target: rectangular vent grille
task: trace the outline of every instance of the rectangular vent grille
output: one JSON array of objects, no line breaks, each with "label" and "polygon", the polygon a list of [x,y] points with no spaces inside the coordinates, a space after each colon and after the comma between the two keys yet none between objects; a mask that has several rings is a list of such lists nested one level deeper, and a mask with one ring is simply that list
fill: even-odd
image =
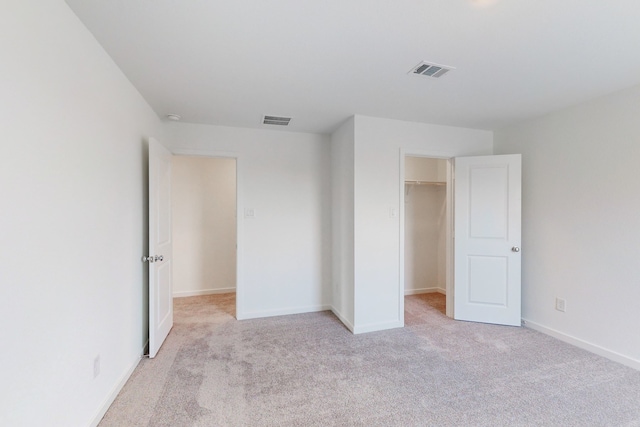
[{"label": "rectangular vent grille", "polygon": [[263,118],[263,124],[271,125],[288,126],[292,118],[288,117],[284,117],[272,116],[265,115]]},{"label": "rectangular vent grille", "polygon": [[413,68],[409,73],[433,78],[439,78],[443,76],[455,68],[453,67],[424,62],[421,62]]}]

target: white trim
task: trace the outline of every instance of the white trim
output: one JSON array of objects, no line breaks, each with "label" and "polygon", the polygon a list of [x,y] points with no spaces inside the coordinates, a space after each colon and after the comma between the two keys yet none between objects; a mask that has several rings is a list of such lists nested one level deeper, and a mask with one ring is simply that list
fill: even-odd
[{"label": "white trim", "polygon": [[[128,368],[100,406],[93,418],[90,424],[91,427],[96,427],[100,422],[116,398],[119,393],[122,389],[135,370],[142,358],[142,355],[139,355],[133,362],[129,368]],[[145,346],[146,349],[146,343]]]},{"label": "white trim", "polygon": [[454,319],[454,257],[455,253],[454,250],[455,246],[454,233],[455,224],[454,223],[454,198],[455,184],[453,158],[447,159],[446,170],[446,178],[447,182],[446,193],[446,209],[447,213],[446,236],[446,252],[445,263],[446,272],[445,274],[446,300],[445,315]]},{"label": "white trim", "polygon": [[191,291],[183,291],[173,292],[173,298],[178,298],[195,296],[199,296],[216,294],[235,293],[236,291],[236,287],[230,287],[226,288],[208,289],[203,290]]},{"label": "white trim", "polygon": [[244,255],[244,215],[241,216],[237,214],[239,212],[244,212],[244,208],[243,191],[244,187],[243,172],[243,161],[240,155],[236,153],[236,227],[236,316],[236,320],[243,313],[245,300],[244,293],[245,288],[244,283],[244,270],[245,266]]},{"label": "white trim", "polygon": [[420,294],[433,293],[439,293],[445,295],[447,294],[445,289],[440,288],[436,287],[433,287],[429,288],[409,289],[405,289],[404,294],[405,296],[410,295]]},{"label": "white trim", "polygon": [[335,307],[331,306],[330,310],[344,325],[347,329],[353,333],[354,329],[354,325],[350,322],[341,314],[338,311]]},{"label": "white trim", "polygon": [[314,306],[297,307],[282,309],[248,312],[242,313],[242,315],[237,314],[237,320],[244,320],[262,318],[271,317],[294,314],[301,314],[315,312],[332,310],[330,305],[312,305]]},{"label": "white trim", "polygon": [[640,370],[640,360],[632,358],[602,347],[572,336],[523,318],[522,321],[524,326],[553,337],[562,341],[593,353],[637,370]]},{"label": "white trim", "polygon": [[355,334],[367,333],[372,332],[380,331],[397,328],[404,328],[404,321],[393,321],[391,322],[387,322],[373,323],[367,324],[360,326],[355,326],[352,331]]},{"label": "white trim", "polygon": [[398,298],[399,302],[398,307],[398,320],[404,325],[404,314],[405,309],[404,300],[404,295],[406,295],[405,284],[405,173],[406,155],[405,150],[402,146],[400,149],[399,164],[399,192],[400,196],[398,209],[399,215],[399,220],[398,224],[399,230],[399,265]]}]

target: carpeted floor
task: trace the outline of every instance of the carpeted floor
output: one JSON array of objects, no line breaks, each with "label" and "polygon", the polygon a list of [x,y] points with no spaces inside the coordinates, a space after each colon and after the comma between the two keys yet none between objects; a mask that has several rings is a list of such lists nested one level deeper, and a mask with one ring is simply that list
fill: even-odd
[{"label": "carpeted floor", "polygon": [[405,328],[353,336],[330,312],[324,312],[242,321],[234,320],[234,294],[175,299],[175,326],[157,357],[142,361],[99,426],[409,426],[640,426],[640,372],[605,359],[528,329],[453,321],[444,316],[444,297],[437,294],[414,295],[406,298]]}]

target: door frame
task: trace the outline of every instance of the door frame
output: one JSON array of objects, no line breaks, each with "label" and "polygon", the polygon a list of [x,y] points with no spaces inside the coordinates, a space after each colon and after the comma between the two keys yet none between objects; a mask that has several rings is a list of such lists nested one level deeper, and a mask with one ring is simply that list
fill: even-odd
[{"label": "door frame", "polygon": [[447,152],[432,150],[407,150],[400,148],[400,165],[399,184],[400,188],[399,223],[400,234],[399,251],[400,266],[399,271],[399,314],[404,325],[405,272],[405,165],[406,157],[420,157],[447,160],[446,181],[446,205],[447,209],[446,222],[446,246],[445,250],[446,254],[445,259],[446,317],[454,318],[454,267],[453,263],[454,255],[454,242],[453,215],[454,211],[453,198],[453,160],[457,154]]},{"label": "door frame", "polygon": [[244,211],[242,193],[243,186],[242,161],[239,152],[179,148],[171,148],[170,150],[173,156],[184,156],[214,158],[233,158],[236,162],[236,311],[235,318],[241,320],[244,316],[244,291],[243,268],[244,264],[243,247],[243,215],[239,214]]}]

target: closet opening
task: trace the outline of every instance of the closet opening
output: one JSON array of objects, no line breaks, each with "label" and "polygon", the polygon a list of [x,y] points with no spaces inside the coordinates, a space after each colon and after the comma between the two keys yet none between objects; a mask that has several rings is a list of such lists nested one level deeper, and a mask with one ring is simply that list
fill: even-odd
[{"label": "closet opening", "polygon": [[404,270],[405,324],[411,321],[411,308],[417,304],[428,305],[452,318],[453,313],[452,262],[452,207],[451,164],[450,159],[405,155],[404,160],[404,190],[403,194],[404,204],[403,228]]},{"label": "closet opening", "polygon": [[237,161],[233,158],[174,155],[172,159],[171,190],[172,198],[173,274],[173,298],[219,294],[229,294],[229,305],[234,307],[235,317],[235,298],[237,279]]}]

